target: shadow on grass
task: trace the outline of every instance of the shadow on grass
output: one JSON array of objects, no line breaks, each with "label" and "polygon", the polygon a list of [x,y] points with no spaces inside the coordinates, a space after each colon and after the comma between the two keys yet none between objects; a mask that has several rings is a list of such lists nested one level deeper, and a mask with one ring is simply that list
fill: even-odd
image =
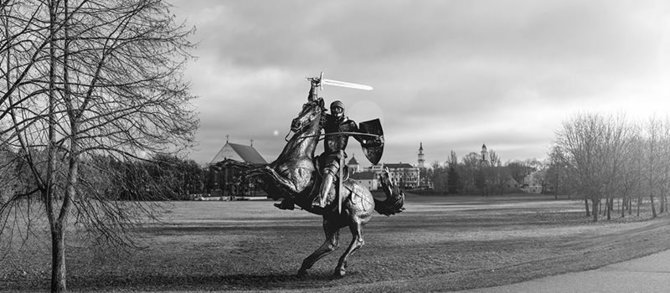
[{"label": "shadow on grass", "polygon": [[[287,289],[300,289],[330,287],[340,285],[336,281],[342,279],[325,272],[319,272],[300,277],[295,274],[278,274],[256,275],[247,274],[227,275],[182,275],[176,276],[155,274],[151,275],[131,276],[79,276],[68,278],[68,290],[88,292],[94,291],[137,290],[142,291],[165,290],[254,290]],[[29,281],[1,283],[0,291],[8,290],[12,292],[21,291],[48,290],[49,280],[41,279]],[[358,274],[353,271],[353,275]]]},{"label": "shadow on grass", "polygon": [[155,274],[139,276],[87,276],[78,277],[68,281],[69,288],[78,291],[113,290],[117,289],[132,290],[164,290],[168,289],[177,290],[257,290],[280,289],[300,289],[337,286],[340,282],[333,282],[341,279],[325,271],[315,273],[300,277],[295,274],[278,274],[256,275],[247,274],[225,275],[180,275],[176,276]]}]

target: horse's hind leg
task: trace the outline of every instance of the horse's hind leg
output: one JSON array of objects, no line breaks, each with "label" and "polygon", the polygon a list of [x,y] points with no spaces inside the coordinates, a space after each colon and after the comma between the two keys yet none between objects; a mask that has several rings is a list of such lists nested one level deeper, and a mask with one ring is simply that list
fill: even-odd
[{"label": "horse's hind leg", "polygon": [[324,218],[323,224],[323,228],[325,233],[326,239],[324,243],[316,250],[306,258],[304,260],[298,272],[298,276],[302,276],[306,274],[307,269],[309,269],[320,259],[330,253],[336,249],[339,243],[339,232],[340,228],[330,221]]},{"label": "horse's hind leg", "polygon": [[337,266],[335,270],[335,275],[340,277],[345,276],[348,257],[364,245],[364,241],[362,237],[362,220],[359,218],[354,216],[349,226],[352,234],[352,240],[350,244],[345,252],[340,258]]}]

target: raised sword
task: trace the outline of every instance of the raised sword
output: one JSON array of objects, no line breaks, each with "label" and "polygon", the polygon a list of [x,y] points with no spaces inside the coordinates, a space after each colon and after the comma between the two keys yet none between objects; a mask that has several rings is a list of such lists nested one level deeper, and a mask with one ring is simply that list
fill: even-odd
[{"label": "raised sword", "polygon": [[328,85],[342,87],[357,89],[364,90],[369,90],[367,91],[373,90],[373,87],[368,85],[361,84],[349,82],[327,79],[323,78],[323,72],[321,72],[320,76],[318,78],[309,78],[307,79],[313,80],[318,80],[321,88],[321,90],[323,85]]}]

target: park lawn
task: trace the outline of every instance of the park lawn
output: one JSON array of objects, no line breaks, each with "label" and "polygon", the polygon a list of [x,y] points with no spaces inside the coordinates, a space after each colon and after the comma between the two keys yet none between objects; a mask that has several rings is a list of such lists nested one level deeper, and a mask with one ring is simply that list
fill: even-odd
[{"label": "park lawn", "polygon": [[[270,201],[210,202],[177,202],[164,204],[167,211],[161,223],[150,222],[134,230],[143,248],[136,250],[124,250],[103,245],[93,245],[71,233],[68,249],[69,288],[76,291],[249,290],[287,290],[355,292],[445,291],[501,285],[560,273],[585,270],[650,254],[670,248],[670,217],[664,215],[656,219],[649,219],[649,212],[644,209],[641,217],[630,216],[594,223],[584,213],[582,201],[555,200],[550,196],[452,197],[407,195],[405,212],[389,217],[376,214],[363,232],[366,245],[350,258],[346,277],[331,278],[338,259],[351,239],[348,229],[341,230],[340,248],[318,262],[304,279],[295,276],[302,260],[324,241],[320,217],[300,210],[284,211],[274,208]],[[0,263],[0,289],[29,291],[48,288],[49,266],[48,239],[34,239]]]}]

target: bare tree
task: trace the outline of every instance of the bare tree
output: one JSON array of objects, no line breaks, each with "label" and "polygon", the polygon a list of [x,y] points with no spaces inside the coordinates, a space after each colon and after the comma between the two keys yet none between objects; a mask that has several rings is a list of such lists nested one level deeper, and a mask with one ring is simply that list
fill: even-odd
[{"label": "bare tree", "polygon": [[462,163],[460,166],[461,172],[461,178],[463,185],[464,192],[473,194],[480,190],[481,193],[483,186],[483,175],[481,171],[481,155],[475,152],[471,152],[463,157]]},{"label": "bare tree", "polygon": [[458,168],[460,170],[456,153],[452,150],[450,154],[449,158],[447,162],[447,176],[448,192],[452,194],[456,194],[456,193],[460,192],[462,184],[462,179],[460,178]]},{"label": "bare tree", "polygon": [[52,249],[52,291],[66,291],[65,230],[71,219],[83,225],[87,231],[93,231],[113,242],[126,243],[130,240],[123,235],[140,212],[149,212],[150,208],[140,202],[133,205],[115,200],[117,196],[104,185],[111,179],[122,174],[109,173],[118,169],[108,167],[114,161],[125,161],[144,158],[147,154],[176,152],[190,145],[197,121],[188,103],[193,98],[188,92],[188,86],[180,77],[183,66],[191,57],[187,51],[193,46],[186,38],[193,31],[176,22],[167,4],[160,0],[33,0],[33,1],[2,1],[2,21],[5,39],[0,44],[3,84],[0,88],[0,121],[10,126],[1,133],[8,138],[3,144],[20,155],[16,158],[27,166],[35,183],[34,189],[14,194],[0,209],[0,213],[6,213],[20,206],[21,201],[37,195],[43,204],[51,233]]},{"label": "bare tree", "polygon": [[517,182],[521,184],[523,183],[525,178],[536,170],[528,164],[529,160],[524,161],[520,161],[509,161],[506,163],[506,167],[509,171],[511,177]]},{"label": "bare tree", "polygon": [[647,183],[646,188],[646,192],[649,196],[651,206],[652,216],[654,219],[657,215],[655,204],[655,195],[658,191],[660,184],[661,175],[660,164],[658,164],[661,160],[661,144],[660,140],[662,126],[661,121],[654,117],[651,117],[645,127],[645,150],[644,154],[646,155],[645,160],[646,166],[644,174]]},{"label": "bare tree", "polygon": [[643,150],[643,146],[639,131],[639,127],[635,125],[631,125],[631,131],[625,148],[623,148],[621,157],[622,161],[621,170],[618,175],[618,180],[615,181],[615,188],[616,192],[621,198],[621,218],[625,217],[625,210],[628,209],[630,215],[632,211],[632,198],[634,194],[640,194],[641,174],[641,163]]},{"label": "bare tree", "polygon": [[[557,145],[565,151],[565,159],[574,171],[578,190],[591,200],[593,221],[598,221],[599,204],[603,198],[607,199],[608,204],[615,187],[617,175],[621,171],[623,162],[620,156],[626,147],[628,131],[625,120],[621,117],[603,117],[597,114],[581,114],[563,123],[562,129],[557,134]],[[589,213],[587,204],[587,214]]]},{"label": "bare tree", "polygon": [[488,152],[489,156],[489,162],[487,176],[487,181],[492,188],[496,189],[498,194],[502,195],[505,191],[505,186],[506,180],[509,176],[506,168],[503,167],[501,160],[499,156],[496,152],[492,150]]},{"label": "bare tree", "polygon": [[554,195],[555,199],[558,199],[559,192],[560,193],[568,194],[568,198],[570,198],[570,192],[572,192],[568,184],[569,180],[569,175],[567,167],[567,162],[564,154],[562,149],[557,145],[552,146],[547,164],[547,168],[545,174],[545,181],[549,183],[553,188]]},{"label": "bare tree", "polygon": [[667,194],[670,190],[670,118],[666,117],[666,119],[662,123],[662,127],[660,136],[661,152],[661,165],[660,169],[661,173],[661,183],[659,187],[660,209],[660,213],[668,212],[668,205]]}]

